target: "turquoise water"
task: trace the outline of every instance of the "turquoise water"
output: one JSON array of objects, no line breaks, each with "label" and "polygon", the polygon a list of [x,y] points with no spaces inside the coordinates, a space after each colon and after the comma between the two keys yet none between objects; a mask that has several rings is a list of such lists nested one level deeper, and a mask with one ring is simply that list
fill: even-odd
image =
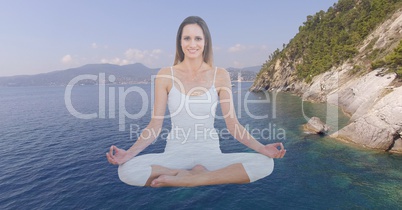
[{"label": "turquoise water", "polygon": [[[72,103],[76,110],[85,114],[104,112],[106,118],[86,119],[77,119],[67,110],[64,99],[65,87],[34,87],[0,88],[0,150],[2,157],[0,164],[0,209],[152,209],[252,209],[338,209],[375,208],[398,209],[402,200],[402,156],[378,151],[365,150],[333,139],[304,133],[299,127],[307,121],[304,117],[300,98],[284,93],[266,95],[262,93],[246,93],[251,83],[238,83],[234,88],[234,98],[239,121],[251,130],[265,132],[253,134],[263,143],[283,142],[288,152],[284,158],[275,162],[275,170],[269,177],[250,184],[242,185],[226,185],[189,188],[164,188],[160,189],[132,187],[120,182],[117,176],[117,168],[107,163],[104,154],[112,144],[125,148],[129,147],[136,139],[130,139],[129,124],[136,124],[143,128],[149,123],[150,105],[145,115],[139,119],[124,119],[125,131],[119,131],[119,100],[118,87],[126,89],[132,86],[106,86],[105,110],[99,105],[98,86],[86,86],[74,87],[72,94]],[[307,117],[318,116],[333,127],[344,127],[349,119],[333,107],[329,107],[332,115],[338,114],[337,118],[327,118],[327,105],[304,102],[304,112]],[[251,151],[229,136],[223,135],[221,139],[221,148],[223,152]],[[143,102],[139,94],[131,93],[124,99],[128,113],[139,113]],[[162,152],[165,144],[164,138],[160,138],[155,142],[142,153]],[[109,92],[115,92],[115,119],[109,108]],[[223,119],[216,119],[215,126],[219,129],[224,129],[225,125]],[[149,94],[151,90],[150,85],[135,85]],[[243,104],[247,100],[264,100],[268,103],[255,103]],[[165,119],[164,128],[169,128],[170,120]],[[262,119],[252,119],[253,116],[268,116]]]}]

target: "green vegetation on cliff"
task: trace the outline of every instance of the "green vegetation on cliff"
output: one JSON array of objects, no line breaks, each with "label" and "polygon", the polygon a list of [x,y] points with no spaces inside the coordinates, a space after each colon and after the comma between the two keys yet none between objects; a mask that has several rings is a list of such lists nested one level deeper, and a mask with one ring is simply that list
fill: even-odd
[{"label": "green vegetation on cliff", "polygon": [[333,66],[337,66],[346,60],[353,57],[357,52],[357,47],[373,29],[388,18],[395,10],[401,6],[402,0],[339,0],[339,2],[330,7],[327,12],[321,11],[312,16],[307,16],[307,20],[304,25],[299,27],[299,33],[286,45],[282,51],[278,49],[269,56],[269,58],[263,66],[261,72],[272,72],[278,58],[290,60],[297,63],[294,67],[299,78],[304,79],[308,82],[315,76],[328,70]]},{"label": "green vegetation on cliff", "polygon": [[387,55],[384,59],[380,60],[378,60],[372,63],[372,67],[373,69],[381,67],[387,67],[391,69],[396,72],[397,76],[400,78],[402,78],[402,41],[400,41],[399,45],[395,48],[393,52]]}]

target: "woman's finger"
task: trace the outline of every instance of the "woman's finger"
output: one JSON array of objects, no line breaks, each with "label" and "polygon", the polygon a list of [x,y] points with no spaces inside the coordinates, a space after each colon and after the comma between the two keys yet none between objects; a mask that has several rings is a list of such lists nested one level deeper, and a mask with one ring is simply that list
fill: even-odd
[{"label": "woman's finger", "polygon": [[107,154],[106,152],[107,159],[109,163],[113,164],[114,160],[113,159],[108,152]]},{"label": "woman's finger", "polygon": [[281,143],[279,142],[274,143],[270,144],[274,147],[279,147]]},{"label": "woman's finger", "polygon": [[106,153],[107,158],[109,163],[116,165],[117,163],[116,159],[115,161],[115,156],[114,155],[110,155],[114,153]]},{"label": "woman's finger", "polygon": [[281,150],[284,150],[284,146],[283,143],[280,143]]},{"label": "woman's finger", "polygon": [[286,153],[286,150],[282,150],[281,153],[280,158],[283,158]]},{"label": "woman's finger", "polygon": [[274,157],[272,158],[278,158],[280,153],[277,149],[277,152],[276,150],[272,156]]},{"label": "woman's finger", "polygon": [[281,142],[277,142],[270,145],[274,146],[276,148],[280,147],[281,152],[283,149],[284,151],[284,147],[282,143]]},{"label": "woman's finger", "polygon": [[112,156],[113,156],[114,145],[113,147],[113,144],[110,148],[109,155]]},{"label": "woman's finger", "polygon": [[120,149],[115,146],[114,147],[114,152],[116,156],[118,153],[120,153],[121,149]]}]

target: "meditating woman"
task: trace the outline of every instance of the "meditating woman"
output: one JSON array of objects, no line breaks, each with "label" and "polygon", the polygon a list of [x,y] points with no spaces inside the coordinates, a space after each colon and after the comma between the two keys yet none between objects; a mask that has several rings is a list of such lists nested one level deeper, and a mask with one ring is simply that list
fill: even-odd
[{"label": "meditating woman", "polygon": [[[267,176],[272,173],[274,166],[273,158],[282,158],[286,152],[281,142],[264,145],[253,138],[239,122],[236,116],[232,96],[230,75],[225,69],[214,67],[211,36],[205,21],[199,17],[191,16],[183,21],[178,29],[176,41],[176,53],[173,67],[163,68],[159,71],[155,80],[155,101],[150,122],[133,145],[127,151],[111,145],[110,150],[106,155],[108,160],[111,164],[119,165],[118,173],[120,180],[130,185],[158,187],[169,186],[194,186],[224,184],[237,184],[253,182]],[[228,131],[239,141],[258,153],[221,153],[218,134],[214,127],[215,112],[219,101]],[[165,151],[161,153],[153,154],[137,155],[153,142],[161,130],[167,105],[169,110],[172,124],[172,128],[168,136]]]}]

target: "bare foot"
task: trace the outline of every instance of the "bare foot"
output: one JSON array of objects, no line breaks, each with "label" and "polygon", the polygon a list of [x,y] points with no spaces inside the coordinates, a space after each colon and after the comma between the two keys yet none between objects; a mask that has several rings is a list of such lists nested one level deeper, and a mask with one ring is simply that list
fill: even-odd
[{"label": "bare foot", "polygon": [[196,165],[190,170],[181,170],[175,175],[162,175],[155,179],[151,182],[151,187],[158,187],[175,186],[190,187],[191,185],[191,181],[194,176],[195,175],[204,173],[209,171],[203,166],[201,165]]},{"label": "bare foot", "polygon": [[200,165],[198,165],[194,166],[191,170],[179,170],[179,172],[175,175],[177,176],[181,176],[181,177],[190,175],[194,175],[204,173],[208,171],[204,166]]},{"label": "bare foot", "polygon": [[204,166],[200,165],[197,165],[193,167],[189,172],[194,175],[204,173],[208,171]]},{"label": "bare foot", "polygon": [[180,177],[192,175],[192,173],[188,170],[180,170],[176,175],[176,176]]},{"label": "bare foot", "polygon": [[186,186],[190,186],[187,182],[187,177],[191,177],[192,175],[190,174],[188,175],[178,176],[162,175],[152,181],[151,186],[152,187],[161,187],[176,186],[180,187],[180,186],[184,187]]}]

